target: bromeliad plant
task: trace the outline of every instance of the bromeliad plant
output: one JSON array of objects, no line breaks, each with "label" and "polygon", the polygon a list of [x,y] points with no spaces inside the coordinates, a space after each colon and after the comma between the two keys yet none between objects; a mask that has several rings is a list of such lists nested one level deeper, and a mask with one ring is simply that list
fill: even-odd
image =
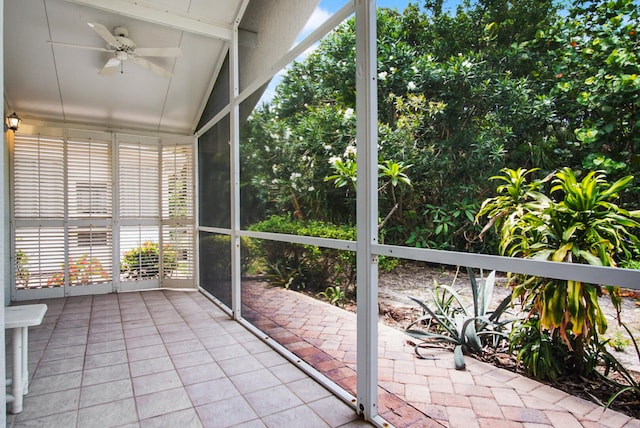
[{"label": "bromeliad plant", "polygon": [[[502,255],[560,262],[589,264],[599,266],[616,266],[620,259],[629,258],[639,243],[636,233],[639,227],[640,211],[627,211],[614,203],[619,194],[631,183],[632,177],[628,176],[610,184],[602,171],[589,172],[579,182],[573,170],[565,168],[546,178],[528,183],[524,179],[531,171],[504,169],[504,175],[492,178],[508,182],[497,188],[498,196],[485,200],[476,218],[487,215],[490,224],[499,228],[500,238],[499,250]],[[578,373],[585,374],[585,350],[590,341],[598,341],[598,335],[606,332],[607,322],[598,301],[598,296],[602,294],[602,286],[579,281],[551,279],[528,275],[512,276],[514,298],[519,298],[530,316],[536,316],[541,329],[560,338],[569,348],[574,367]],[[606,285],[606,289],[619,315],[621,305],[619,288]],[[547,197],[542,191],[543,185],[551,179],[552,186]],[[547,372],[539,368],[525,367],[530,373]]]},{"label": "bromeliad plant", "polygon": [[457,370],[465,369],[464,354],[469,353],[481,354],[485,346],[496,348],[508,337],[507,326],[514,320],[504,320],[500,319],[511,302],[511,296],[506,296],[494,310],[489,310],[495,286],[495,271],[491,272],[488,276],[477,281],[472,268],[466,268],[469,274],[473,300],[472,306],[467,307],[460,295],[453,287],[457,276],[457,271],[451,286],[439,284],[434,279],[434,291],[429,290],[431,307],[421,300],[409,297],[423,308],[423,315],[408,326],[406,330],[409,335],[424,341],[415,345],[415,352],[421,358],[425,358],[419,350],[434,343],[448,343],[454,345],[454,363]]}]

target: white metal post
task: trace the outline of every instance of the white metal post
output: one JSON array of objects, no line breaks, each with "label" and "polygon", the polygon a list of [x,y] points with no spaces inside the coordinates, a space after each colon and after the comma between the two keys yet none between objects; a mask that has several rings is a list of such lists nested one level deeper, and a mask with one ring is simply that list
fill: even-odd
[{"label": "white metal post", "polygon": [[237,101],[239,90],[238,26],[240,18],[238,17],[234,24],[230,43],[229,56],[230,115],[230,139],[231,209],[231,305],[233,319],[239,319],[241,315],[241,274],[240,251],[240,237],[238,233],[240,226],[240,173],[239,150],[240,139],[239,124],[239,105]]},{"label": "white metal post", "polygon": [[[9,155],[8,148],[12,142],[8,141],[8,133],[4,131],[4,139],[2,148],[0,152],[0,258],[0,278],[3,282],[0,286],[0,348],[3,350],[0,353],[0,379],[6,379],[5,342],[5,331],[4,327],[5,321],[5,307],[9,302],[10,294],[15,292],[8,289],[14,289],[12,279],[10,275],[11,269],[11,264],[10,259],[11,251],[10,242],[12,242],[10,229],[9,176]],[[0,40],[3,41],[4,1],[0,0]],[[4,68],[3,43],[0,43],[0,77],[4,83]],[[0,426],[6,426],[6,412],[1,412],[0,417]],[[0,402],[6,402],[6,391],[4,387],[0,391]],[[4,100],[4,90],[2,86],[0,94]],[[10,138],[14,138],[12,134]]]},{"label": "white metal post", "polygon": [[377,219],[378,215],[377,192],[377,83],[376,0],[356,0],[356,110],[357,126],[356,130],[357,148],[357,340],[357,411],[367,420],[374,420],[378,414],[377,391],[378,358],[377,354],[378,332],[378,273],[377,258],[372,251],[372,246],[377,244]]},{"label": "white metal post", "polygon": [[110,145],[111,149],[111,155],[112,199],[112,217],[111,221],[112,241],[112,292],[121,292],[120,271],[120,186],[119,163],[119,144],[117,134],[112,132]]}]

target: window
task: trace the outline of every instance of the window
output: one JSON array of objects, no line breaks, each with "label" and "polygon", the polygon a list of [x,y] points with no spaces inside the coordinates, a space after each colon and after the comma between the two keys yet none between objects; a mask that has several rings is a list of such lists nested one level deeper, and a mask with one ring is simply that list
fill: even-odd
[{"label": "window", "polygon": [[[15,281],[19,289],[63,287],[110,283],[120,266],[120,281],[176,279],[192,280],[194,251],[193,222],[193,152],[191,144],[162,146],[157,138],[130,141],[131,135],[115,143],[111,140],[87,139],[72,139],[16,136],[12,163],[13,209],[13,257]],[[114,244],[120,256],[114,267]],[[113,156],[115,146],[119,156]],[[118,212],[120,217],[114,218],[114,212]],[[147,250],[154,254],[147,258]]]}]

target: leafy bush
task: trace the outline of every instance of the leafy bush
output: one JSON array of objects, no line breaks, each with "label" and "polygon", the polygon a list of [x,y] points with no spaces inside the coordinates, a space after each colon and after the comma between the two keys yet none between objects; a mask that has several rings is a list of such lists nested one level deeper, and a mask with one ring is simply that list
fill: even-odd
[{"label": "leafy bush", "polygon": [[331,304],[337,306],[341,306],[347,298],[344,292],[340,286],[329,286],[322,292],[318,293],[319,296],[324,298]]},{"label": "leafy bush", "polygon": [[[355,284],[356,261],[354,252],[285,242],[266,240],[254,240],[257,256],[263,260],[269,281],[287,288],[300,289],[323,290],[329,285],[341,285],[345,292]],[[291,220],[285,216],[272,216],[265,220],[248,227],[254,231],[269,232],[345,240],[355,240],[355,228],[348,226],[339,226],[319,221],[309,221]]]},{"label": "leafy bush", "polygon": [[[506,183],[497,187],[498,195],[484,202],[478,216],[487,215],[489,220],[486,230],[493,224],[499,229],[501,254],[514,257],[615,267],[619,261],[631,258],[638,248],[639,241],[636,234],[640,224],[640,211],[630,212],[613,203],[634,178],[628,175],[610,184],[602,171],[588,172],[579,182],[573,170],[565,168],[544,179],[527,182],[526,177],[532,171],[503,169],[503,176],[492,177]],[[578,281],[550,279],[528,275],[517,275],[512,278],[514,297],[520,298],[525,310],[538,317],[540,328],[558,335],[571,350],[575,370],[581,374],[585,373],[585,350],[591,340],[597,343],[598,335],[606,332],[607,322],[598,301],[598,296],[602,294],[602,286]],[[615,308],[620,312],[620,293],[617,287],[605,286]],[[555,376],[555,372],[529,368],[532,373]],[[552,186],[546,195],[544,186],[550,182]]]},{"label": "leafy bush", "polygon": [[[200,239],[200,264],[207,267],[203,271],[207,278],[202,278],[203,282],[207,282],[210,279],[214,280],[227,279],[231,273],[231,240],[229,235],[211,234]],[[249,267],[254,257],[253,252],[253,244],[251,240],[247,238],[241,238],[241,271],[244,275],[249,269]]]},{"label": "leafy bush", "polygon": [[569,349],[567,345],[560,337],[557,331],[552,332],[541,328],[540,321],[538,315],[532,315],[527,319],[514,324],[509,340],[510,352],[517,352],[517,358],[529,376],[539,379],[548,379],[555,380],[561,375],[565,373]]},{"label": "leafy bush", "polygon": [[[606,404],[607,408],[620,397],[626,394],[633,396],[633,401],[637,401],[640,396],[640,384],[637,379],[637,377],[628,370],[612,355],[606,350],[604,345],[608,344],[609,341],[605,341],[599,348],[602,360],[605,367],[604,380],[613,385],[617,390],[609,399]],[[633,345],[637,356],[640,361],[640,349],[630,329],[624,322],[620,324],[626,331],[630,339],[628,343]],[[618,379],[613,379],[607,376],[610,370],[613,370],[619,374]]]},{"label": "leafy bush", "polygon": [[[120,265],[121,274],[128,279],[149,279],[158,278],[160,271],[159,244],[151,241],[146,241],[141,245],[128,251],[124,252]],[[177,269],[177,253],[169,243],[163,247],[162,255],[162,261],[163,277],[169,277],[173,271]]]},{"label": "leafy bush", "polygon": [[[481,241],[476,238],[480,231],[469,217],[493,189],[488,179],[505,166],[539,167],[545,174],[564,166],[586,170],[603,169],[613,181],[628,174],[637,176],[618,204],[636,210],[640,192],[640,165],[638,129],[640,119],[638,59],[638,1],[555,0],[488,0],[460,2],[455,11],[443,11],[441,1],[409,5],[404,11],[378,8],[379,164],[391,159],[399,166],[410,165],[411,186],[385,186],[385,174],[393,170],[380,169],[379,216],[394,212],[384,224],[385,244],[496,253],[495,235]],[[270,103],[255,109],[243,130],[243,142],[240,149],[247,190],[265,213],[294,213],[301,218],[353,224],[355,220],[355,105],[355,20],[349,19],[319,43],[318,50],[289,66]],[[327,185],[326,177],[331,177],[337,187]]]}]

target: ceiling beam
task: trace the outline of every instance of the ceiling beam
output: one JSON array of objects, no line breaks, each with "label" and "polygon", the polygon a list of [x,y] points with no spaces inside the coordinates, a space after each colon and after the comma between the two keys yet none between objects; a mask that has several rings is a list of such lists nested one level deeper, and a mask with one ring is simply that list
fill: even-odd
[{"label": "ceiling beam", "polygon": [[[133,18],[166,26],[172,28],[229,42],[232,34],[232,26],[220,23],[216,24],[205,22],[195,16],[180,12],[161,9],[124,0],[67,0],[68,2],[103,10],[108,12]],[[249,31],[241,31],[239,35],[243,45],[253,47],[257,47],[257,34]]]}]

